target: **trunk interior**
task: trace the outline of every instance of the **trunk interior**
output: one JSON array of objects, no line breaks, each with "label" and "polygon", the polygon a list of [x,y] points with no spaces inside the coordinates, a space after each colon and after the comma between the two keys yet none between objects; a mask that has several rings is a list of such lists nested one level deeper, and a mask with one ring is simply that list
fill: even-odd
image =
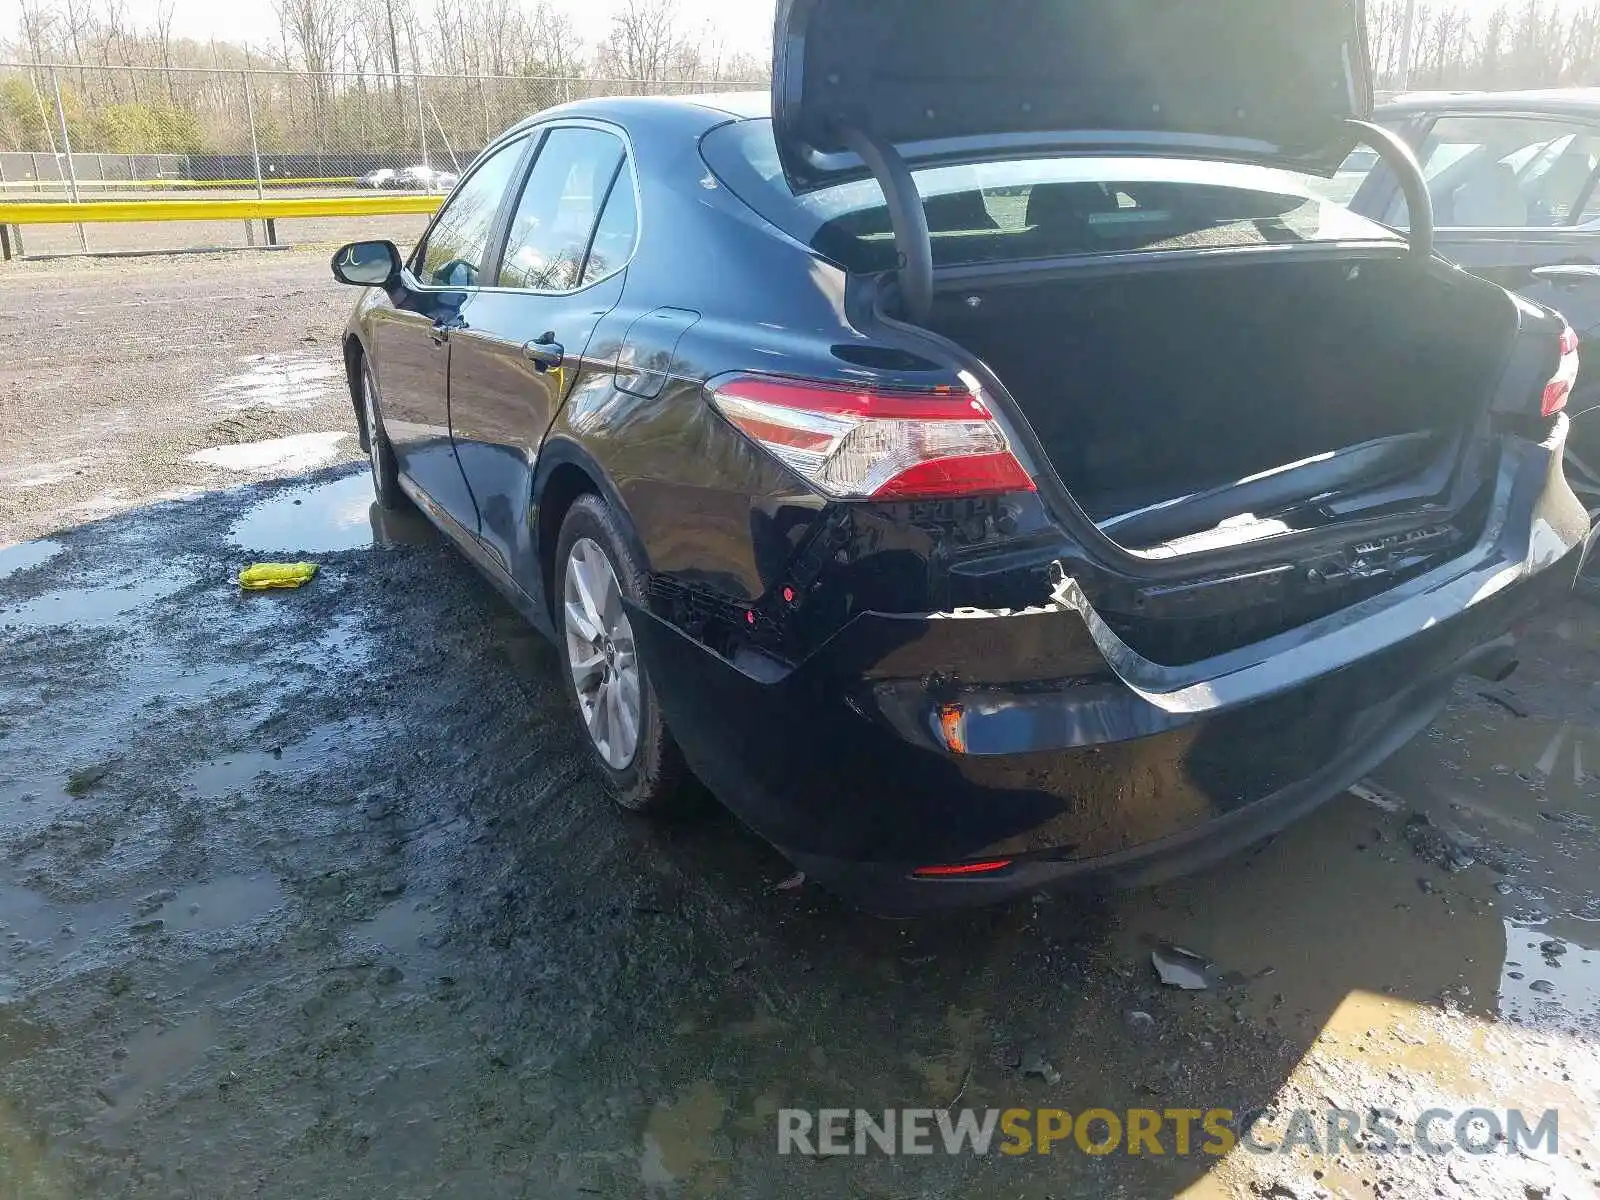
[{"label": "trunk interior", "polygon": [[[1242,514],[1292,508],[1285,489],[1304,479],[1301,501],[1404,476],[1448,483],[1449,467],[1461,453],[1460,438],[1486,409],[1514,332],[1513,309],[1499,290],[1457,273],[1427,272],[1404,260],[1176,264],[1158,269],[1035,283],[972,283],[942,288],[927,326],[982,358],[1011,392],[1076,501],[1115,539],[1138,549],[1209,529]],[[1364,453],[1334,456],[1353,465],[1331,489],[1327,469],[1279,469],[1360,445]],[[1276,500],[1240,481],[1278,471]],[[1184,499],[1211,492],[1203,504]]]}]

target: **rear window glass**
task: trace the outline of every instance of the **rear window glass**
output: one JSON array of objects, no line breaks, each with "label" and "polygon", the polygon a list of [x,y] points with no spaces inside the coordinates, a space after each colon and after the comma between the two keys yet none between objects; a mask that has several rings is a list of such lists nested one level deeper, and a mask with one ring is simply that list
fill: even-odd
[{"label": "rear window glass", "polygon": [[[1279,170],[1193,160],[1063,157],[1026,159],[922,169],[913,173],[928,219],[935,265],[1191,247],[1217,247],[1282,242],[1393,239],[1394,232],[1317,195],[1312,185],[1327,183]],[[797,197],[784,181],[770,120],[751,120],[720,126],[702,139],[702,154],[720,181],[771,223],[851,270],[881,270],[895,264],[892,228],[883,194],[875,180],[845,183]]]}]

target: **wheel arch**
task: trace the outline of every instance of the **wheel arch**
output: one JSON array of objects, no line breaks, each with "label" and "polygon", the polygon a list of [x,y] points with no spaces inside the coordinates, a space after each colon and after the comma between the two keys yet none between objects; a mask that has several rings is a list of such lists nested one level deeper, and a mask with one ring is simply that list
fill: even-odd
[{"label": "wheel arch", "polygon": [[648,575],[651,562],[631,515],[611,477],[579,442],[560,435],[549,438],[541,448],[535,480],[530,525],[546,610],[554,623],[556,609],[555,556],[562,524],[573,504],[584,495],[593,494],[603,500],[615,515],[633,554]]},{"label": "wheel arch", "polygon": [[362,409],[362,367],[367,351],[358,333],[351,331],[346,333],[342,345],[347,386],[355,418],[360,446],[364,452],[370,452],[367,426]]}]

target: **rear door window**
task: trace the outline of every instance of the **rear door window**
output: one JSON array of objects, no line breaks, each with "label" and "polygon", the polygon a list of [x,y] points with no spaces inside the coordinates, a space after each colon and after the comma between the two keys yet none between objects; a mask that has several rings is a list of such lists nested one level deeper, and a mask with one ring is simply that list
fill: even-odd
[{"label": "rear door window", "polygon": [[[599,215],[615,182],[625,171],[623,142],[614,134],[592,128],[564,127],[549,132],[524,186],[509,227],[497,281],[500,287],[546,292],[569,292],[580,285]],[[631,178],[626,180],[631,197]]]},{"label": "rear door window", "polygon": [[[1443,116],[1434,122],[1418,154],[1435,208],[1435,224],[1445,228],[1542,228],[1564,226],[1579,220],[1594,177],[1600,166],[1600,130],[1583,123],[1557,119],[1486,115]],[[1391,221],[1404,221],[1404,201],[1396,196],[1387,215]]]},{"label": "rear door window", "polygon": [[636,199],[631,174],[624,164],[619,171],[596,229],[582,281],[586,285],[609,276],[626,264],[632,255],[637,236]]}]

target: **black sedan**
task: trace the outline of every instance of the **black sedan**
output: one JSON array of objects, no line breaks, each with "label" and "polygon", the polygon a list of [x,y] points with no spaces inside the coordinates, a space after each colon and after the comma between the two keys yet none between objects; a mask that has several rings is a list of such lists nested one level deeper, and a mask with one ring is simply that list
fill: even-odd
[{"label": "black sedan", "polygon": [[[773,95],[597,100],[552,109],[515,126],[482,152],[408,258],[383,241],[345,246],[332,262],[338,279],[365,287],[344,341],[350,385],[380,502],[414,501],[561,651],[596,765],[626,809],[661,810],[691,773],[812,877],[867,906],[894,913],[995,899],[1057,881],[1125,884],[1188,869],[1265,836],[1342,790],[1432,720],[1458,672],[1506,673],[1518,623],[1572,589],[1590,526],[1561,469],[1577,343],[1560,318],[1434,256],[1423,178],[1402,143],[1373,125],[1358,19],[1344,0],[1184,7],[1155,0],[1096,4],[795,0],[779,4]],[[1359,137],[1394,167],[1413,199],[1409,239],[1317,196]]]},{"label": "black sedan", "polygon": [[[1374,119],[1407,141],[1421,161],[1435,211],[1438,251],[1470,270],[1561,312],[1584,341],[1600,333],[1600,88],[1511,92],[1424,93],[1403,97],[1379,108]],[[1568,408],[1574,422],[1567,453],[1568,477],[1593,514],[1600,514],[1600,381],[1587,380]],[[1393,172],[1372,162],[1348,161],[1342,171],[1352,183],[1351,203],[1357,212],[1403,227],[1406,207]]]}]

